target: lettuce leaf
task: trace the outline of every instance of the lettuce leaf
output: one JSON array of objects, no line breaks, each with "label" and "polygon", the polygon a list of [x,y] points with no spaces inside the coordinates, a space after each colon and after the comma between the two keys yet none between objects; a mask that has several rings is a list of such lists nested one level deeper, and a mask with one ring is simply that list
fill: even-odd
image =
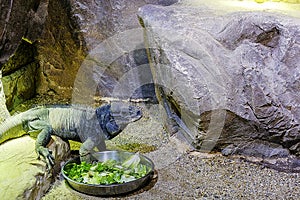
[{"label": "lettuce leaf", "polygon": [[71,163],[67,164],[64,169],[64,173],[71,179],[77,182],[91,184],[113,184],[120,183],[118,184],[124,183],[135,180],[144,176],[150,171],[150,168],[140,163],[141,159],[140,160],[139,152],[130,157],[122,163],[118,162],[115,160],[107,160],[103,162],[91,163],[82,162],[81,164]]},{"label": "lettuce leaf", "polygon": [[140,157],[138,151],[137,153],[133,155],[126,160],[122,163],[122,166],[126,168],[130,168],[133,169],[137,167],[140,162]]}]

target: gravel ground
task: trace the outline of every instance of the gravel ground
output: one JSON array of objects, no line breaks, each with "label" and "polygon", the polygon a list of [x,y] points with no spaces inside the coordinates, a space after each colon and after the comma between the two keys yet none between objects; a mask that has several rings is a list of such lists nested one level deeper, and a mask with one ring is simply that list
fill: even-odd
[{"label": "gravel ground", "polygon": [[[299,199],[300,195],[300,180],[299,174],[291,174],[279,172],[271,169],[265,168],[255,164],[248,163],[238,159],[230,159],[217,155],[209,159],[206,155],[195,153],[189,153],[182,156],[167,167],[161,169],[157,169],[156,174],[156,178],[146,187],[132,194],[125,196],[106,198],[102,199],[181,199],[269,199]],[[98,199],[101,197],[95,197],[84,195],[74,191],[66,185],[64,180],[56,183],[52,191],[46,195],[44,199]]]},{"label": "gravel ground", "polygon": [[150,147],[155,147],[151,153],[143,153],[154,161],[156,171],[153,179],[148,185],[141,189],[130,194],[116,197],[96,197],[82,194],[71,189],[60,176],[54,184],[52,188],[43,198],[44,200],[65,199],[71,200],[104,199],[161,199],[165,200],[170,199],[253,199],[299,199],[300,195],[300,174],[279,172],[275,170],[266,168],[259,165],[247,162],[239,158],[233,158],[225,157],[219,154],[209,154],[189,151],[189,147],[176,136],[168,138],[161,124],[161,118],[158,114],[159,106],[152,106],[145,109],[143,118],[137,122],[132,124],[114,140],[108,143],[108,147],[113,149],[125,143],[141,143]]}]

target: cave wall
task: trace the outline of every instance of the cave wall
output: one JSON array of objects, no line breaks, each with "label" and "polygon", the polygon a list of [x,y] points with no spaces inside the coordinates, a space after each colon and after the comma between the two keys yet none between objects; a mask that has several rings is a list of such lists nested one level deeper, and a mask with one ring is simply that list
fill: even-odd
[{"label": "cave wall", "polygon": [[[47,13],[41,13],[38,19],[36,14],[39,6],[40,1],[31,0],[27,1],[16,0],[14,1],[7,1],[1,0],[0,3],[1,12],[0,13],[0,66],[7,62],[14,53],[22,41],[22,37],[26,37],[31,40],[35,40],[40,34],[41,29],[39,25],[41,25]],[[30,35],[27,34],[30,33]]]},{"label": "cave wall", "polygon": [[[80,84],[75,86],[80,89],[75,91],[73,101],[80,103],[85,100],[86,96],[95,95],[100,96],[115,97],[124,99],[131,98],[146,98],[155,103],[156,98],[150,69],[148,65],[148,60],[144,45],[142,30],[137,17],[138,8],[147,4],[156,4],[166,6],[176,3],[178,0],[135,0],[131,1],[121,0],[104,0],[91,2],[86,0],[71,1],[72,16],[79,26],[82,34],[85,39],[86,44],[89,54],[82,66],[80,74],[86,74],[86,77],[77,77]],[[124,77],[129,78],[125,83],[121,81]],[[94,92],[94,87],[99,88]],[[124,88],[120,85],[127,85]],[[93,68],[93,73],[91,73],[91,68]],[[146,73],[150,77],[145,77]],[[92,91],[86,91],[91,88]]]},{"label": "cave wall", "polygon": [[35,95],[36,77],[36,71],[38,66],[35,60],[36,51],[33,42],[40,36],[46,14],[43,7],[41,6],[42,2],[38,1],[0,1],[1,10],[0,19],[1,17],[0,24],[0,67],[3,76],[2,80],[3,86],[3,91],[6,97],[6,104],[9,110],[10,110],[16,105]]},{"label": "cave wall", "polygon": [[72,93],[74,79],[76,78],[77,71],[86,55],[86,51],[84,41],[80,34],[80,32],[75,22],[71,20],[70,6],[70,2],[66,0],[62,1],[49,1],[47,7],[48,17],[47,15],[42,33],[38,40],[37,49],[37,56],[36,58],[39,64],[38,75],[39,78],[37,83],[36,92],[41,95],[49,95],[54,97],[58,101],[68,101]]},{"label": "cave wall", "polygon": [[[13,1],[0,1],[1,10],[0,33],[0,68],[3,72],[3,83],[7,106],[10,111],[19,104],[37,95],[44,96],[51,96],[51,102],[70,102],[74,89],[74,81],[78,75],[78,70],[88,54],[96,47],[104,41],[120,32],[135,28],[139,28],[139,23],[136,14],[139,7],[149,3],[154,4],[158,4],[166,6],[177,2],[177,0],[137,0],[133,1],[117,0],[103,1],[105,0],[92,1],[80,0],[76,1],[72,0],[54,1],[45,0],[33,1],[26,1],[17,0]],[[106,80],[113,80],[103,84],[100,82],[98,86],[99,96],[109,96],[111,92],[110,88],[129,70],[142,64],[147,64],[148,62],[142,41],[132,52],[125,52],[122,56],[118,57],[111,62],[106,74]],[[142,89],[137,96],[149,96],[155,98],[154,90],[152,86],[145,86],[146,90]],[[103,66],[97,64],[96,68],[101,69]],[[129,81],[134,82],[139,81],[139,79]],[[88,71],[94,70],[89,68]]]},{"label": "cave wall", "polygon": [[78,35],[75,30],[76,29],[69,18],[69,6],[68,1],[53,1],[43,0],[41,1],[19,1],[1,2],[2,17],[1,25],[3,29],[1,37],[0,66],[3,73],[2,81],[8,109],[11,110],[21,103],[37,95],[50,95],[54,97],[54,100],[61,101],[65,101],[70,98],[74,79],[80,63],[84,56],[84,51]]}]

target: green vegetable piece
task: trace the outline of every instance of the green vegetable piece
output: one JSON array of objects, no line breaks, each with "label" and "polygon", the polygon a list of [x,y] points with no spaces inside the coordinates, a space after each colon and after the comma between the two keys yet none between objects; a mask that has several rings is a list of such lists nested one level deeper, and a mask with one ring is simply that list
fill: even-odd
[{"label": "green vegetable piece", "polygon": [[79,164],[74,163],[70,163],[64,167],[64,173],[71,179],[77,182],[89,184],[114,184],[119,183],[119,184],[135,180],[144,176],[149,172],[149,168],[146,165],[140,164],[140,158],[139,153],[137,153],[130,157],[123,163],[118,162],[115,160],[107,160],[103,162],[93,163],[89,163],[83,162]]},{"label": "green vegetable piece", "polygon": [[136,173],[138,178],[140,178],[144,176],[148,173],[148,169],[146,165],[139,164],[135,169],[135,173]]},{"label": "green vegetable piece", "polygon": [[138,151],[137,153],[133,155],[123,162],[122,166],[128,168],[134,169],[140,162],[140,157]]},{"label": "green vegetable piece", "polygon": [[121,182],[124,183],[136,180],[136,178],[134,176],[126,175],[125,174],[121,176]]}]

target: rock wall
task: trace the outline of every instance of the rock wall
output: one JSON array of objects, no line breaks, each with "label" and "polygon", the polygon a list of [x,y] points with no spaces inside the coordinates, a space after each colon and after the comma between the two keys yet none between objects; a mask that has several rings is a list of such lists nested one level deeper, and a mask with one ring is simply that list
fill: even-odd
[{"label": "rock wall", "polygon": [[0,25],[3,29],[0,46],[2,50],[0,54],[0,66],[3,72],[3,79],[4,90],[6,97],[6,103],[9,111],[19,104],[33,97],[37,94],[44,95],[55,95],[59,99],[70,99],[73,83],[78,69],[84,53],[79,43],[78,35],[73,34],[74,30],[68,14],[68,7],[67,1],[50,1],[46,0],[38,1],[25,1],[18,1],[2,2],[1,4],[3,11],[1,14],[2,20]]},{"label": "rock wall", "polygon": [[38,40],[37,49],[37,60],[39,64],[37,88],[36,89],[38,94],[53,96],[55,102],[66,101],[68,102],[71,98],[75,77],[80,66],[86,55],[85,40],[81,35],[80,30],[76,23],[70,18],[72,17],[71,13],[70,2],[66,0],[62,1],[48,1],[44,6],[46,10],[47,14],[44,24],[43,30]]},{"label": "rock wall", "polygon": [[38,64],[35,59],[36,53],[36,49],[33,44],[31,44],[23,39],[13,56],[11,56],[9,60],[3,65],[2,69],[4,77],[2,78],[4,91],[6,98],[6,104],[8,109],[11,110],[16,106],[21,103],[28,99],[32,98],[36,94],[36,90],[37,74]]},{"label": "rock wall", "polygon": [[30,0],[28,1],[14,0],[16,1],[1,1],[0,4],[1,8],[0,19],[0,52],[0,68],[2,68],[2,65],[8,61],[9,59],[15,52],[21,43],[22,41],[22,37],[25,37],[33,41],[40,35],[41,31],[42,20],[46,14],[45,12],[40,13],[40,18],[37,17],[37,11],[39,7],[39,1]]},{"label": "rock wall", "polygon": [[94,48],[106,39],[120,32],[139,27],[139,22],[137,16],[138,8],[144,5],[149,4],[156,4],[166,6],[176,3],[179,0],[135,0],[131,1],[121,0],[102,0],[93,2],[85,0],[70,0],[71,12],[71,16],[74,21],[78,24],[83,35],[88,49],[91,50]]},{"label": "rock wall", "polygon": [[[138,19],[136,15],[138,7],[150,3],[164,5],[169,5],[178,1],[176,0],[142,0],[128,1],[122,0],[100,1],[87,1],[83,0],[77,1],[70,0],[56,1],[43,0],[41,1],[25,1],[15,0],[16,1],[1,2],[1,15],[0,30],[4,30],[0,33],[0,68],[4,68],[3,71],[5,91],[7,98],[7,104],[10,111],[13,107],[37,94],[51,96],[54,102],[70,102],[72,96],[74,91],[79,91],[79,96],[85,90],[89,89],[85,83],[82,89],[78,87],[74,90],[74,82],[77,82],[77,76],[86,76],[78,72],[84,60],[89,59],[88,54],[100,44],[123,31],[139,27]],[[88,67],[88,71],[96,71],[91,77],[86,77],[87,80],[91,79],[98,84],[96,87],[100,96],[111,96],[112,92],[111,88],[118,83],[122,76],[135,67],[148,63],[142,40],[135,47],[119,56],[112,59],[108,66],[99,64],[98,60],[94,65],[94,69]],[[137,92],[137,97],[148,97],[155,98],[155,94],[152,86],[145,86],[136,82],[141,80],[137,78],[129,81],[143,88]],[[123,36],[119,38],[131,45],[131,40],[125,41],[127,36]],[[29,82],[19,81],[12,81],[10,80],[22,79]],[[126,94],[123,99],[134,94]],[[80,96],[81,99],[86,99],[86,96]],[[104,51],[108,51],[112,49],[101,49]],[[149,68],[146,74],[151,74]],[[105,74],[101,71],[105,67]],[[29,78],[27,74],[33,74]],[[94,96],[96,91],[92,91]]]},{"label": "rock wall", "polygon": [[9,112],[8,111],[6,106],[6,102],[3,86],[2,79],[1,81],[2,77],[2,72],[0,69],[0,123],[10,116]]},{"label": "rock wall", "polygon": [[[144,46],[142,31],[137,16],[138,8],[146,4],[157,4],[167,6],[177,2],[177,0],[135,0],[131,1],[121,0],[104,0],[93,2],[83,0],[78,1],[71,1],[72,14],[73,18],[79,26],[84,38],[89,54],[81,66],[81,70],[78,75],[76,82],[76,87],[79,91],[74,90],[73,97],[73,101],[81,103],[81,100],[85,101],[85,97],[96,94],[100,96],[111,96],[124,99],[129,98],[148,98],[152,101],[156,101],[156,99],[150,70],[148,66],[148,60]],[[151,77],[144,77],[146,73]],[[122,87],[122,85],[127,85],[127,87]],[[81,77],[82,73],[86,76]]]},{"label": "rock wall", "polygon": [[[221,1],[216,2],[198,1],[194,4],[183,2],[169,7],[153,6],[149,5],[141,8],[139,14],[144,26],[152,64],[152,70],[155,84],[163,86],[170,103],[181,119],[191,131],[195,147],[205,151],[216,150],[223,150],[228,154],[236,152],[239,147],[252,156],[270,156],[264,149],[270,149],[275,146],[278,150],[272,156],[287,156],[286,151],[299,155],[300,151],[299,91],[300,65],[299,55],[300,49],[300,30],[299,18],[286,15],[279,11],[262,12],[258,11],[249,11],[229,6]],[[258,145],[244,145],[249,143]],[[296,5],[295,10],[299,9]]]},{"label": "rock wall", "polygon": [[39,5],[40,2],[32,1],[20,1],[5,1],[1,2],[1,11],[0,18],[1,16],[0,28],[1,31],[0,36],[0,68],[3,73],[3,82],[4,92],[7,98],[6,103],[10,110],[16,105],[35,95],[35,88],[37,63],[35,61],[36,51],[33,42],[40,36],[43,25],[43,21],[46,13],[42,11]]}]

